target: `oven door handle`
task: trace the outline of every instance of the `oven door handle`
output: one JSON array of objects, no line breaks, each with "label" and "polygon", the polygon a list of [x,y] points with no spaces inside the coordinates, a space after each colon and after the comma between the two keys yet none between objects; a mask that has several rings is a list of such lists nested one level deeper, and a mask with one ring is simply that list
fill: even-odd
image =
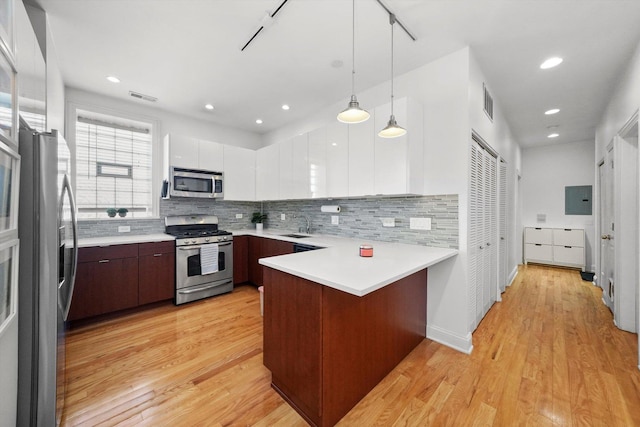
[{"label": "oven door handle", "polygon": [[198,288],[185,290],[178,290],[178,293],[183,294],[189,294],[199,292],[206,290],[223,285],[229,284],[233,282],[230,280],[228,281],[223,283],[219,283],[214,285],[210,285],[204,286]]},{"label": "oven door handle", "polygon": [[[192,250],[199,249],[203,246],[206,246],[206,243],[205,245],[193,246],[178,247],[179,250],[187,251]],[[227,242],[227,243],[218,244],[218,246],[227,246],[232,244],[231,242]]]}]

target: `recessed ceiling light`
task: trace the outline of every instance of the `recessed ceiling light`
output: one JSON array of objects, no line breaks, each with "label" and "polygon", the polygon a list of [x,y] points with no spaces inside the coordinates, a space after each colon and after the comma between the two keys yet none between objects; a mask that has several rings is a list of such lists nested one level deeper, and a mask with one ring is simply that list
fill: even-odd
[{"label": "recessed ceiling light", "polygon": [[552,68],[558,65],[563,62],[563,59],[559,57],[551,57],[544,61],[540,66],[541,69],[547,69]]},{"label": "recessed ceiling light", "polygon": [[559,136],[559,134],[557,133],[552,133],[548,135],[548,138],[555,138]]},{"label": "recessed ceiling light", "polygon": [[213,110],[214,108],[215,107],[211,104],[206,104],[205,107],[207,110]]},{"label": "recessed ceiling light", "polygon": [[263,122],[263,120],[259,119],[258,118],[255,122],[257,123],[255,124],[262,124]]},{"label": "recessed ceiling light", "polygon": [[555,108],[553,109],[548,110],[543,114],[548,115],[552,115],[556,114],[561,110],[557,108]]},{"label": "recessed ceiling light", "polygon": [[107,76],[106,79],[111,82],[114,83],[120,83],[120,79],[114,76]]},{"label": "recessed ceiling light", "polygon": [[281,108],[284,110],[288,110],[290,109],[289,105],[285,104],[283,104]]}]

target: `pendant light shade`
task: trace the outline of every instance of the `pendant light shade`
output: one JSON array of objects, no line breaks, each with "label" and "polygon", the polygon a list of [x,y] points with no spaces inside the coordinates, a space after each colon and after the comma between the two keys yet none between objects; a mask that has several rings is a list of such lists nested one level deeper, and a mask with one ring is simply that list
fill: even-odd
[{"label": "pendant light shade", "polygon": [[365,110],[361,109],[358,102],[355,94],[352,96],[347,108],[341,112],[337,115],[337,119],[341,122],[346,123],[360,123],[365,121],[370,118],[370,114]]},{"label": "pendant light shade", "polygon": [[391,115],[389,120],[387,126],[380,131],[377,135],[383,138],[393,138],[405,135],[407,133],[406,129],[402,128],[403,127],[398,126],[394,115]]},{"label": "pendant light shade", "polygon": [[355,0],[352,0],[352,75],[352,94],[347,108],[338,114],[337,117],[338,121],[350,124],[365,122],[371,116],[368,112],[360,107],[355,94]]},{"label": "pendant light shade", "polygon": [[408,132],[403,128],[397,124],[395,117],[393,113],[393,102],[394,98],[393,91],[393,79],[394,75],[393,68],[393,47],[394,49],[393,36],[394,32],[393,30],[396,19],[394,14],[390,12],[389,17],[391,28],[391,115],[386,127],[381,130],[378,134],[379,137],[386,138],[393,138],[403,136]]}]

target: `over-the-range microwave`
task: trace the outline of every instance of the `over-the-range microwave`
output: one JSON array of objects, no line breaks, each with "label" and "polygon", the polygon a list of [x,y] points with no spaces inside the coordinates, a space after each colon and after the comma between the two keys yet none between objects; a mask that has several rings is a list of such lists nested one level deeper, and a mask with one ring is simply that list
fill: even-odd
[{"label": "over-the-range microwave", "polygon": [[170,181],[167,183],[169,188],[162,191],[164,196],[167,192],[172,197],[218,198],[223,198],[223,172],[216,172],[175,167],[170,167]]}]

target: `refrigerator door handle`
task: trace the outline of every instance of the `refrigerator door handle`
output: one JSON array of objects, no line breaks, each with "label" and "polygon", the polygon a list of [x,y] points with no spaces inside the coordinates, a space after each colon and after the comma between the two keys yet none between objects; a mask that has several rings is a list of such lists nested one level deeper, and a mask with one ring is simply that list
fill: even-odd
[{"label": "refrigerator door handle", "polygon": [[69,179],[69,175],[65,174],[63,179],[61,199],[60,202],[62,207],[62,199],[66,190],[68,192],[71,212],[71,216],[73,228],[73,263],[70,274],[68,290],[68,296],[65,300],[67,301],[66,306],[63,311],[64,319],[66,321],[70,309],[73,296],[78,260],[78,229],[76,213],[76,207],[75,200]]}]

